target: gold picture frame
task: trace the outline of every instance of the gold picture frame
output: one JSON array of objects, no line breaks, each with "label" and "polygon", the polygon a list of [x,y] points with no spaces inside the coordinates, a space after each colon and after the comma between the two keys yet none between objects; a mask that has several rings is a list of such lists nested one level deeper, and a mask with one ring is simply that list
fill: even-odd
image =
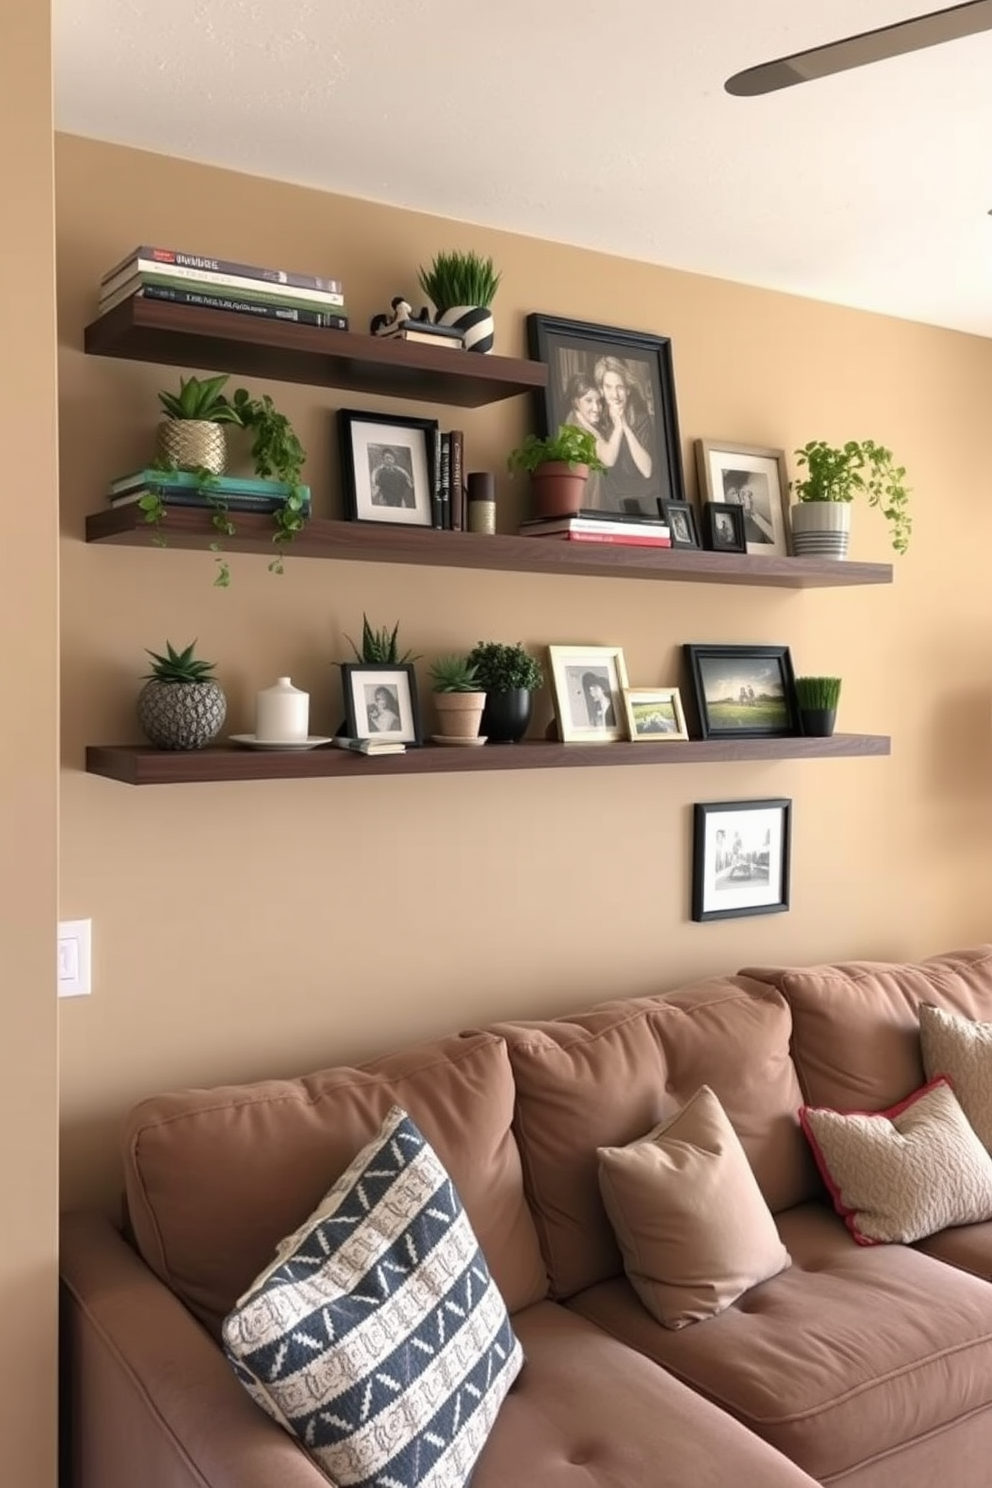
[{"label": "gold picture frame", "polygon": [[679,688],[626,688],[623,694],[629,737],[632,742],[659,742],[689,739]]},{"label": "gold picture frame", "polygon": [[623,695],[629,685],[623,651],[620,647],[551,645],[548,649],[559,738],[564,742],[607,743],[625,739],[627,726]]}]

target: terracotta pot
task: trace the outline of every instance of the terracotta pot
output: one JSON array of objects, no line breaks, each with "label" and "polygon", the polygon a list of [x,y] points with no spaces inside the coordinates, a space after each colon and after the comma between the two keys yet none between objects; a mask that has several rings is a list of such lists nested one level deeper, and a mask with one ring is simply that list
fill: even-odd
[{"label": "terracotta pot", "polygon": [[589,469],[584,463],[571,466],[566,462],[546,462],[531,473],[534,517],[541,518],[574,515],[582,509]]},{"label": "terracotta pot", "polygon": [[482,691],[469,692],[434,692],[434,701],[440,735],[450,738],[476,738],[480,732],[480,724],[486,700],[486,693]]}]

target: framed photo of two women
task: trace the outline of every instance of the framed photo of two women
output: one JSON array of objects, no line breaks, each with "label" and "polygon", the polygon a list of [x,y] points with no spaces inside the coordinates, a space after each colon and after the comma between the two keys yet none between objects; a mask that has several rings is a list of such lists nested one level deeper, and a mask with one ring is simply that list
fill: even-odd
[{"label": "framed photo of two women", "polygon": [[675,393],[671,343],[668,337],[585,323],[534,313],[527,317],[529,354],[549,366],[548,388],[535,397],[537,429],[544,436],[569,422],[593,434],[604,471],[590,473],[583,509],[634,519],[662,519],[662,502],[685,500]]}]

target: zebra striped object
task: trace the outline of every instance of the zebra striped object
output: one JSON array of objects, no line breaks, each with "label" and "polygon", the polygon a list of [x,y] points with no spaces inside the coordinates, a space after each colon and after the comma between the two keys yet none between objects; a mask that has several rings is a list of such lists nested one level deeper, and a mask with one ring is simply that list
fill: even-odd
[{"label": "zebra striped object", "polygon": [[437,315],[436,320],[438,324],[454,327],[462,332],[464,348],[469,351],[488,354],[494,352],[495,332],[494,318],[490,309],[484,307],[456,306],[447,309]]},{"label": "zebra striped object", "polygon": [[223,1323],[224,1348],[238,1376],[259,1405],[295,1436],[340,1488],[463,1488],[523,1359],[505,1308],[448,1173],[408,1115],[395,1105],[375,1138],[361,1151],[302,1227],[280,1244],[274,1263],[262,1273]]}]

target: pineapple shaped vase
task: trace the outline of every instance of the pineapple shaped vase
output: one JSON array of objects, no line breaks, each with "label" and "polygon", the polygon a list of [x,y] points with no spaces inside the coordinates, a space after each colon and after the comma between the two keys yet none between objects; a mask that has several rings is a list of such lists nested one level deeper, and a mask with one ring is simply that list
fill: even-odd
[{"label": "pineapple shaped vase", "polygon": [[150,651],[153,661],[152,672],[137,699],[137,717],[143,732],[152,744],[163,750],[194,750],[202,748],[214,739],[223,725],[226,715],[226,697],[219,685],[207,675],[216,665],[193,657],[195,642],[179,653],[167,641],[167,654],[163,656]]}]

